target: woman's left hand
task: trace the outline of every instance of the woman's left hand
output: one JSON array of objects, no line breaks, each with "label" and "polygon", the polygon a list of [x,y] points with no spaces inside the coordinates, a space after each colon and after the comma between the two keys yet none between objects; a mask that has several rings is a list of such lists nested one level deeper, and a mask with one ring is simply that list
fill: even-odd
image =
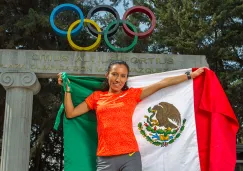
[{"label": "woman's left hand", "polygon": [[205,70],[206,69],[210,69],[206,67],[201,67],[199,68],[195,71],[191,73],[191,78],[193,79],[197,77],[202,74]]}]

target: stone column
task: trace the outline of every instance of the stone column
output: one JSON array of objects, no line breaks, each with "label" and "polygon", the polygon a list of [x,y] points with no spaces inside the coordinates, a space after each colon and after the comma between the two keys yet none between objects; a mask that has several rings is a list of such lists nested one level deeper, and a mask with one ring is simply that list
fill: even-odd
[{"label": "stone column", "polygon": [[33,72],[4,72],[0,74],[0,82],[6,90],[6,100],[4,121],[3,138],[2,145],[1,162],[0,171],[28,171],[29,169],[30,138],[31,124],[32,116],[33,96],[39,92],[40,88],[40,84],[36,76]]}]

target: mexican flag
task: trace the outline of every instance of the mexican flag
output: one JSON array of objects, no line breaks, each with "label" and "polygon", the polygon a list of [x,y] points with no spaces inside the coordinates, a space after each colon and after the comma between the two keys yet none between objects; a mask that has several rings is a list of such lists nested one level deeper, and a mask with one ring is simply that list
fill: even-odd
[{"label": "mexican flag", "polygon": [[[142,163],[143,171],[176,171],[233,171],[236,163],[236,135],[239,125],[234,113],[226,96],[215,74],[210,70],[206,69],[204,74],[193,80],[189,80],[177,85],[162,89],[140,102],[136,107],[133,118],[133,129],[138,143],[142,158]],[[64,171],[96,171],[96,152],[97,144],[96,119],[94,111],[90,112],[74,119],[67,119],[64,114],[63,120],[64,136]],[[95,90],[100,89],[103,78],[68,76],[68,78],[71,82],[73,103],[76,106]],[[159,81],[164,78],[183,74],[194,69],[185,69],[167,72],[133,77],[129,78],[128,83],[129,87],[143,87]],[[57,130],[63,110],[63,106],[61,106],[56,120],[55,127]]]}]

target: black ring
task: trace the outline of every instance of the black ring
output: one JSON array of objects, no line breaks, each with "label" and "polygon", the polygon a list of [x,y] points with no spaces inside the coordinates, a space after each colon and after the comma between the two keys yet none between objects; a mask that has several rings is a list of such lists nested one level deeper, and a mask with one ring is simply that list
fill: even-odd
[{"label": "black ring", "polygon": [[[118,12],[117,11],[117,10],[110,6],[106,5],[99,5],[93,8],[88,12],[87,19],[91,19],[91,18],[96,12],[103,11],[109,12],[115,16],[116,20],[120,20],[120,17]],[[87,26],[88,26],[88,30],[89,30],[91,34],[97,37],[99,33],[100,34],[103,36],[104,36],[104,30],[101,32],[99,32],[95,29],[88,23]],[[109,37],[115,34],[119,28],[119,22],[117,22],[117,24],[109,30],[108,35],[107,33],[108,37]]]}]

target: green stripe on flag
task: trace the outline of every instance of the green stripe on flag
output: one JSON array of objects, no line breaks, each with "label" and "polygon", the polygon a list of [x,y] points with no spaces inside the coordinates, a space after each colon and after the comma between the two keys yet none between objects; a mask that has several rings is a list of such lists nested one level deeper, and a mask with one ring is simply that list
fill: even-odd
[{"label": "green stripe on flag", "polygon": [[[54,129],[58,129],[59,124],[61,119],[61,114],[64,113],[63,121],[64,139],[64,171],[96,171],[96,160],[97,138],[97,123],[96,116],[94,111],[90,111],[87,113],[78,117],[71,119],[66,118],[63,105],[61,105],[57,115],[55,124],[54,125]],[[90,95],[93,91],[97,90],[101,90],[101,85],[105,78],[86,77],[80,76],[72,76],[65,74],[66,82],[64,83],[71,85],[72,94],[71,92],[72,100],[75,107],[87,98],[86,97]],[[64,93],[62,93],[62,99],[64,99]],[[67,82],[67,77],[70,81],[70,83]]]}]

